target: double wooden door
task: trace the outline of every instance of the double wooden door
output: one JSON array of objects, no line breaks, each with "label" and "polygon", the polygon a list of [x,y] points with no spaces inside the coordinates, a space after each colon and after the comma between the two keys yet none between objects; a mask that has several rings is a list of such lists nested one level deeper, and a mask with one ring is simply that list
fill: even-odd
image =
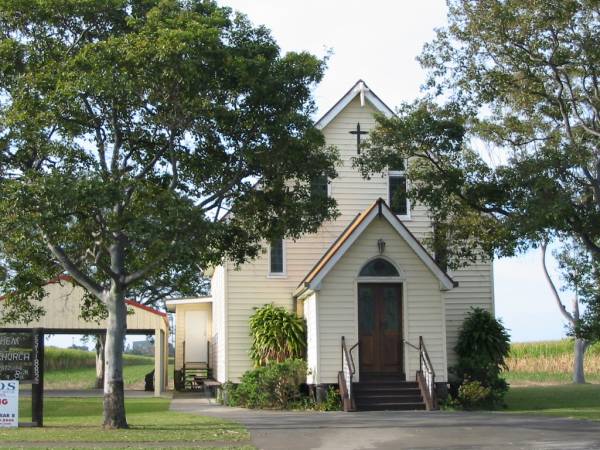
[{"label": "double wooden door", "polygon": [[403,373],[402,310],[402,285],[394,283],[360,283],[358,287],[358,312],[360,355],[360,373],[379,373],[386,372]]}]

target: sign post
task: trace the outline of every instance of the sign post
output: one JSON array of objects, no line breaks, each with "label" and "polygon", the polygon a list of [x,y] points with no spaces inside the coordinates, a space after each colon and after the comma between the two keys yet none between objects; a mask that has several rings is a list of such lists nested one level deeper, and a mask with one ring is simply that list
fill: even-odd
[{"label": "sign post", "polygon": [[33,334],[33,346],[35,361],[34,359],[32,390],[32,421],[39,427],[43,427],[43,386],[44,364],[44,334],[42,329],[34,329]]},{"label": "sign post", "polygon": [[36,329],[32,331],[0,331],[0,383],[6,383],[17,382],[16,401],[18,409],[18,384],[32,384],[32,423],[21,423],[20,426],[43,426],[43,388],[44,356],[44,329]]}]

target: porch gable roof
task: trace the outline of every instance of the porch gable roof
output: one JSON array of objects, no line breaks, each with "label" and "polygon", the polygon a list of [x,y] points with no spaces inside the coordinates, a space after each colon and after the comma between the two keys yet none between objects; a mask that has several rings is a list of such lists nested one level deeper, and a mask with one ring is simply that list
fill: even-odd
[{"label": "porch gable roof", "polygon": [[339,236],[305,277],[294,292],[294,297],[298,297],[308,290],[315,290],[324,278],[333,268],[345,253],[365,230],[376,217],[384,217],[403,239],[430,271],[439,281],[442,290],[449,290],[458,285],[437,263],[423,246],[394,213],[383,199],[379,199],[353,219],[348,226]]}]

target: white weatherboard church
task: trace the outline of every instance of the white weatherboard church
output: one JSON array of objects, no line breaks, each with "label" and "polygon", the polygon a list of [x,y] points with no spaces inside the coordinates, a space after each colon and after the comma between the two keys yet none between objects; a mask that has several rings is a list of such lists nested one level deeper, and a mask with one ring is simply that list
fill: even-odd
[{"label": "white weatherboard church", "polygon": [[419,242],[433,231],[426,207],[410,204],[406,197],[393,195],[408,188],[403,170],[390,170],[365,180],[352,165],[352,158],[357,155],[358,143],[375,125],[374,114],[378,112],[389,116],[394,112],[360,80],[317,122],[328,144],[338,147],[341,159],[337,178],[321,185],[336,200],[340,216],[334,221],[323,224],[318,232],[298,239],[273,242],[261,257],[236,269],[233,264],[225,263],[212,270],[212,291],[209,297],[168,301],[168,308],[176,313],[176,371],[203,362],[209,365],[213,380],[237,382],[245,371],[252,367],[248,353],[250,348],[249,319],[255,308],[270,303],[296,311],[306,319],[308,335],[307,361],[310,371],[307,382],[316,386],[339,383],[346,409],[411,409],[436,407],[434,383],[445,384],[448,380],[448,367],[455,362],[454,348],[460,326],[472,306],[493,311],[494,306],[492,263],[486,262],[448,273],[438,266],[433,257]]}]

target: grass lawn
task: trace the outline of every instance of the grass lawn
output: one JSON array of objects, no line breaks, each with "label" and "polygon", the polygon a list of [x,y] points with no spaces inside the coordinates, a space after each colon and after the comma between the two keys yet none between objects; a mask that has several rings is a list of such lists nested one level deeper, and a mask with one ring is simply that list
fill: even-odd
[{"label": "grass lawn", "polygon": [[[132,399],[126,400],[127,415],[130,429],[105,431],[101,428],[102,416],[102,398],[46,398],[45,405],[44,428],[0,429],[0,441],[3,446],[12,445],[19,448],[26,448],[28,443],[43,443],[50,447],[55,443],[72,443],[75,449],[78,443],[98,443],[99,448],[111,445],[118,447],[120,443],[127,443],[127,447],[145,448],[144,443],[151,443],[157,445],[179,442],[186,442],[192,447],[204,443],[213,443],[219,448],[253,449],[243,444],[250,436],[242,425],[213,418],[169,411],[169,400],[157,398]],[[20,405],[21,421],[29,421],[31,416],[29,399],[23,399]]]},{"label": "grass lawn", "polygon": [[[80,368],[48,370],[44,375],[44,383],[46,389],[88,389],[94,387],[96,373],[95,368],[85,367]],[[136,365],[124,365],[124,379],[126,389],[144,389],[144,379],[145,375],[154,370],[154,365],[152,361],[150,364]]]},{"label": "grass lawn", "polygon": [[506,397],[507,411],[516,412],[531,413],[582,419],[600,420],[600,384],[573,385],[563,384],[564,385],[511,387]]},{"label": "grass lawn", "polygon": [[[533,372],[511,371],[505,373],[504,376],[509,383],[513,386],[545,385],[566,384],[572,384],[572,373],[567,371],[565,372],[551,372],[541,371]],[[600,373],[588,373],[586,375],[586,381],[592,383],[600,383]]]}]

